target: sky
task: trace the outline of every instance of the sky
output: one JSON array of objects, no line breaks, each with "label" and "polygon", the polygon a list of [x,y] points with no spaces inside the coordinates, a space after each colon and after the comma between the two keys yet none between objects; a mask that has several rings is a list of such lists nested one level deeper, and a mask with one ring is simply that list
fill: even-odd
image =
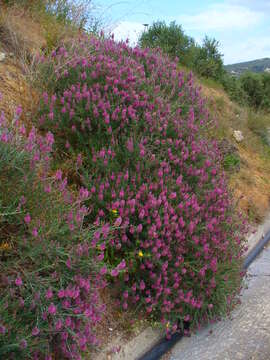
[{"label": "sky", "polygon": [[270,0],[129,0],[125,1],[109,0],[93,0],[96,8],[103,21],[103,23],[107,30],[114,33],[116,40],[125,40],[129,38],[131,44],[135,45],[140,34],[144,29],[144,24],[151,24],[155,21],[159,20],[164,21],[169,24],[172,20],[182,26],[187,35],[191,36],[199,43],[201,43],[205,35],[213,37],[219,41],[220,45],[220,50],[224,57],[224,63],[229,64],[262,58],[266,57],[270,57]]}]

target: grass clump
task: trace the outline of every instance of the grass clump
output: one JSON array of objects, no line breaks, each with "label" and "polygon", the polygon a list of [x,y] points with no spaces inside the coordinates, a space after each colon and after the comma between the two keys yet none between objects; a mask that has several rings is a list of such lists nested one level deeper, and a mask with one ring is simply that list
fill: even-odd
[{"label": "grass clump", "polygon": [[234,170],[239,169],[240,165],[240,161],[239,156],[238,156],[234,154],[229,154],[224,157],[224,166],[225,170]]}]

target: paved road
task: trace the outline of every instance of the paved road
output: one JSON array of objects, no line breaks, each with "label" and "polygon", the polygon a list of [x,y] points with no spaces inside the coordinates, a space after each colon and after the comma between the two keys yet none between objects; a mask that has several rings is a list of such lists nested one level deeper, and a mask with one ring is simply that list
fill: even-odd
[{"label": "paved road", "polygon": [[270,360],[270,247],[268,247],[255,261],[250,267],[248,273],[248,289],[243,291],[242,304],[232,313],[232,320],[226,320],[213,325],[206,328],[190,338],[185,338],[178,343],[174,348],[169,359],[172,360]]}]

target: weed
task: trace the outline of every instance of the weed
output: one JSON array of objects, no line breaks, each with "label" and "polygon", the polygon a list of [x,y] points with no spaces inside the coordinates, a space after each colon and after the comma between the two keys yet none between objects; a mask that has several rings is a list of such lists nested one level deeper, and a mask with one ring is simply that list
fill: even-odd
[{"label": "weed", "polygon": [[240,166],[240,161],[239,156],[237,156],[234,154],[229,154],[225,156],[224,161],[224,166],[225,170],[229,171],[236,171]]}]

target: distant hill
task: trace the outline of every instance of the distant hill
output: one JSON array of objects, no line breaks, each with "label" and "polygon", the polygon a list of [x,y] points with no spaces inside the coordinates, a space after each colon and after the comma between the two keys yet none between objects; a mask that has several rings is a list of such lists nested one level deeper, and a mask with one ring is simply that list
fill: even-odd
[{"label": "distant hill", "polygon": [[270,72],[270,58],[264,58],[262,59],[261,59],[245,62],[228,65],[225,66],[226,70],[233,75],[238,76],[247,71],[256,72],[254,73]]}]

